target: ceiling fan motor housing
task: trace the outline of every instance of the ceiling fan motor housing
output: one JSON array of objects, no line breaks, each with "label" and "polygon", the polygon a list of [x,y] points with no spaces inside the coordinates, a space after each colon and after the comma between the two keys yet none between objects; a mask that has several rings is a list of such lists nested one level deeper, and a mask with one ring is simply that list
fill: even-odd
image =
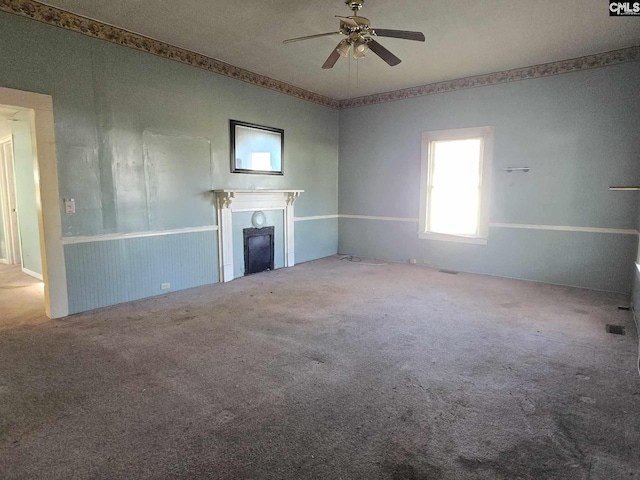
[{"label": "ceiling fan motor housing", "polygon": [[364,3],[364,0],[345,0],[345,3],[351,10],[355,12],[359,10],[363,7]]}]

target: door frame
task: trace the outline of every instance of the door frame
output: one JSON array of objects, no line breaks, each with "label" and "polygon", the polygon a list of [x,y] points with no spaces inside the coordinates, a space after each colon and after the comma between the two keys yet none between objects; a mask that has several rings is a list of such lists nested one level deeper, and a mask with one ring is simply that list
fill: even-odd
[{"label": "door frame", "polygon": [[59,318],[69,314],[66,268],[62,240],[62,227],[55,138],[52,96],[0,87],[0,105],[6,105],[29,111],[32,142],[35,159],[34,176],[36,187],[36,196],[43,272],[45,312],[49,318]]},{"label": "door frame", "polygon": [[[7,264],[12,265],[22,262],[22,257],[20,237],[17,213],[17,200],[15,180],[15,173],[13,159],[13,137],[10,135],[0,139],[0,168],[0,185],[3,187],[0,192],[0,206],[2,213],[7,251]],[[7,157],[6,152],[7,145],[11,152],[11,157]],[[3,259],[0,260],[4,263]]]}]

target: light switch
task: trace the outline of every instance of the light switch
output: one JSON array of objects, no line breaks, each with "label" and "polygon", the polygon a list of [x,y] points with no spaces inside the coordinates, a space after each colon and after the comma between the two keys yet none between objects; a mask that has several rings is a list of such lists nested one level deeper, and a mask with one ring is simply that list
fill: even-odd
[{"label": "light switch", "polygon": [[74,214],[76,213],[75,204],[75,200],[73,199],[64,199],[65,213],[68,214]]}]

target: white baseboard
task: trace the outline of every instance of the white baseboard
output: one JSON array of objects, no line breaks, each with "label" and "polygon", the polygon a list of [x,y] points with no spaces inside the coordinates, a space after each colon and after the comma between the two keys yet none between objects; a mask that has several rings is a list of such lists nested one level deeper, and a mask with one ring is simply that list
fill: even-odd
[{"label": "white baseboard", "polygon": [[30,270],[25,268],[22,268],[22,272],[26,274],[36,278],[40,280],[41,281],[43,281],[43,275]]}]

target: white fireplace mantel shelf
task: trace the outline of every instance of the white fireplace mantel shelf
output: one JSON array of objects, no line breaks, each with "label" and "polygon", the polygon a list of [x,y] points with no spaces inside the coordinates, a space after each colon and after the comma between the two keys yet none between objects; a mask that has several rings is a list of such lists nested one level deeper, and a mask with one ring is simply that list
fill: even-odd
[{"label": "white fireplace mantel shelf", "polygon": [[256,189],[251,190],[243,189],[222,189],[212,191],[215,195],[219,226],[218,230],[220,249],[220,273],[222,281],[227,282],[234,278],[233,252],[233,238],[232,234],[233,228],[233,212],[272,210],[284,210],[284,235],[285,267],[295,266],[294,211],[294,202],[305,190],[278,190]]},{"label": "white fireplace mantel shelf", "polygon": [[233,205],[232,210],[237,211],[261,210],[270,209],[278,209],[283,208],[282,203],[291,204],[297,199],[304,190],[278,190],[256,189],[251,190],[241,189],[224,189],[220,190],[213,190],[218,204],[222,204],[226,209]]}]

